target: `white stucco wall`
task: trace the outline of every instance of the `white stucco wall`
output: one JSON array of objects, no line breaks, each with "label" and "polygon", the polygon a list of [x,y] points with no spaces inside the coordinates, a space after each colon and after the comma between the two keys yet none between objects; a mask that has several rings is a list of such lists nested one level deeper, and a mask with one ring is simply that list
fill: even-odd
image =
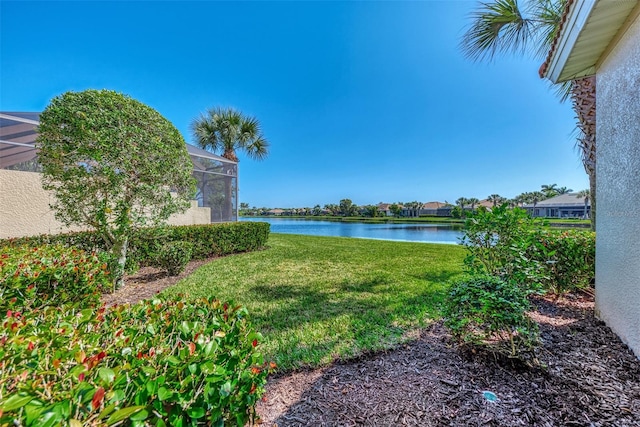
[{"label": "white stucco wall", "polygon": [[[0,238],[20,237],[41,234],[55,234],[72,230],[65,227],[55,219],[53,213],[49,207],[52,195],[41,188],[40,173],[5,170],[0,170]],[[198,207],[196,201],[192,201],[191,207],[184,213],[171,216],[168,222],[173,225],[181,225],[204,224],[210,223],[210,207]]]},{"label": "white stucco wall", "polygon": [[640,210],[637,205],[640,200],[640,19],[636,19],[624,36],[597,69],[597,194],[598,200],[596,254],[596,309],[598,314],[640,358]]}]

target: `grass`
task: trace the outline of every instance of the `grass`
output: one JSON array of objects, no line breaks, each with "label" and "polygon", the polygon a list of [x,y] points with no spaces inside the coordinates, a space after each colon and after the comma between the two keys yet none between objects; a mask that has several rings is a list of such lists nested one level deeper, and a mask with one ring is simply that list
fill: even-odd
[{"label": "grass", "polygon": [[164,293],[187,293],[193,296],[213,296],[245,305],[250,311],[253,324],[264,336],[263,350],[267,358],[276,362],[282,371],[308,366],[321,366],[339,358],[351,358],[367,352],[390,348],[410,338],[414,332],[440,317],[440,307],[447,282],[460,275],[464,249],[458,246],[279,234],[271,234],[266,250],[220,258],[204,266]]}]

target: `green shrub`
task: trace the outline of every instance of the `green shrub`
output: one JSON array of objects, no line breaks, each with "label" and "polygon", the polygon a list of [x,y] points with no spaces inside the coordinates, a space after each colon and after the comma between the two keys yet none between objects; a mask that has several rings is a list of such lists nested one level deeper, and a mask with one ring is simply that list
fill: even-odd
[{"label": "green shrub", "polygon": [[193,248],[193,244],[185,241],[175,241],[167,243],[159,250],[157,258],[156,265],[166,270],[170,276],[174,276],[180,274],[185,268],[188,262],[190,261]]},{"label": "green shrub", "polygon": [[259,334],[253,331],[247,319],[247,309],[211,299],[203,299],[187,302],[177,299],[157,299],[128,306],[80,310],[66,307],[7,314],[0,327],[0,426],[15,423],[24,426],[63,425],[115,425],[125,421],[134,426],[152,425],[159,426],[231,425],[244,426],[254,415],[254,407],[262,392],[269,369],[258,350]]},{"label": "green shrub", "polygon": [[461,343],[485,348],[494,353],[522,360],[526,362],[534,360],[534,350],[540,340],[537,325],[528,317],[526,312],[531,309],[528,293],[516,284],[491,276],[482,276],[478,275],[452,284],[449,290],[444,309],[445,324],[450,330],[454,338]]},{"label": "green shrub", "polygon": [[111,279],[107,266],[108,262],[105,257],[60,245],[44,245],[34,248],[24,246],[0,248],[0,314],[4,314],[8,309],[23,310],[49,305],[57,305],[69,303],[81,303],[85,305],[98,304],[101,293],[110,289]]},{"label": "green shrub", "polygon": [[595,278],[595,232],[580,230],[539,230],[534,233],[535,243],[529,247],[526,256],[531,259],[538,261],[543,270],[541,282],[545,290],[558,294],[578,291],[589,287]]},{"label": "green shrub", "polygon": [[[141,266],[155,265],[160,249],[169,242],[178,241],[186,241],[193,244],[192,259],[204,259],[210,257],[255,250],[265,246],[268,239],[270,224],[258,222],[235,222],[229,223],[181,226],[163,226],[138,229],[130,238],[129,245],[129,254],[127,258],[127,271],[134,271]],[[57,235],[46,235],[0,240],[0,246],[17,246],[26,245],[32,247],[37,247],[43,244],[58,244],[66,246],[75,246],[86,251],[106,252],[106,247],[103,241],[93,232],[75,232]]]}]

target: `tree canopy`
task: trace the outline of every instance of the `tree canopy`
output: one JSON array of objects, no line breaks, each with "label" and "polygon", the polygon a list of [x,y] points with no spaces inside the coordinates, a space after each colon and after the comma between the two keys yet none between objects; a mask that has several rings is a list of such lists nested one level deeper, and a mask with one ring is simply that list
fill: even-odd
[{"label": "tree canopy", "polygon": [[38,131],[39,160],[43,169],[43,188],[52,191],[55,198],[51,205],[57,219],[67,225],[88,226],[98,231],[118,261],[121,270],[116,273],[117,282],[121,282],[129,235],[132,229],[139,226],[159,224],[173,214],[187,209],[194,192],[193,167],[183,138],[177,129],[155,110],[123,94],[106,90],[87,90],[82,92],[68,92],[54,98],[40,116]]}]

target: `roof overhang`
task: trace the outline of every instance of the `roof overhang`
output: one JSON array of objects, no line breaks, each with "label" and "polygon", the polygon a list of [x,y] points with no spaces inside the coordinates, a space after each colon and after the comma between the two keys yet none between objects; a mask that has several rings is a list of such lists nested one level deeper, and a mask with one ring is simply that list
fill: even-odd
[{"label": "roof overhang", "polygon": [[611,48],[626,30],[629,24],[637,17],[640,10],[640,2],[636,0],[576,0],[568,2],[567,9],[557,37],[541,70],[541,77],[545,77],[555,83],[577,79],[583,77],[594,75],[601,59]]}]

